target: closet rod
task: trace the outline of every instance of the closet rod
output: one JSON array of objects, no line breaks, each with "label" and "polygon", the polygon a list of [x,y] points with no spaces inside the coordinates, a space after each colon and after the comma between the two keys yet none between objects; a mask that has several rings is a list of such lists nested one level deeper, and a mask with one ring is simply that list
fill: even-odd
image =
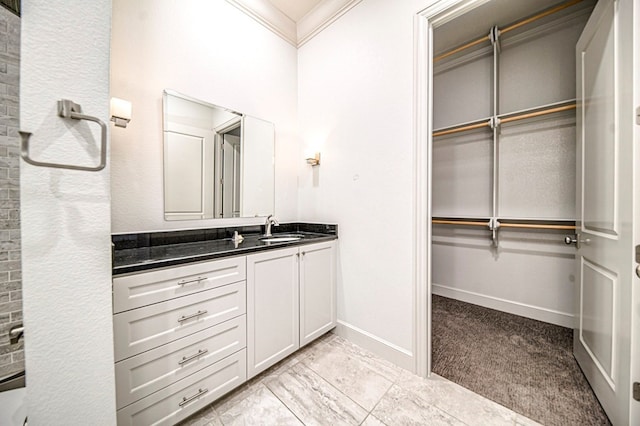
[{"label": "closet rod", "polygon": [[[510,228],[533,229],[560,230],[575,230],[577,226],[573,225],[542,224],[522,223],[503,223],[498,221],[500,228]],[[436,219],[432,219],[433,224],[459,225],[488,227],[488,222],[467,221],[457,220]]]},{"label": "closet rod", "polygon": [[460,127],[455,128],[446,130],[437,131],[433,133],[433,137],[443,136],[446,135],[461,132],[480,128],[484,127],[488,127],[490,125],[490,121],[485,121],[475,124],[467,125]]},{"label": "closet rod", "polygon": [[577,226],[573,225],[553,225],[537,224],[515,223],[504,223],[500,222],[500,228],[514,228],[533,229],[537,229],[560,230],[575,230]]},{"label": "closet rod", "polygon": [[[576,103],[549,108],[528,113],[525,113],[503,118],[499,118],[499,124],[531,118],[554,113],[571,110],[576,108]],[[437,137],[475,129],[485,127],[489,127],[491,124],[491,120],[485,120],[480,123],[474,124],[448,129],[437,131],[433,133],[433,137]]]},{"label": "closet rod", "polygon": [[502,123],[506,123],[520,120],[554,113],[559,112],[571,110],[576,108],[576,103],[571,104],[559,107],[550,108],[534,112],[517,115],[510,117],[501,118],[500,121]]},{"label": "closet rod", "polygon": [[460,221],[456,220],[432,219],[432,223],[435,224],[444,224],[457,225],[476,226],[488,227],[488,222],[463,221],[461,219]]},{"label": "closet rod", "polygon": [[549,9],[531,17],[515,23],[505,28],[500,30],[500,33],[503,34],[518,28],[522,26],[562,10],[581,2],[583,0],[571,0],[553,8]]},{"label": "closet rod", "polygon": [[[533,16],[517,22],[500,30],[500,34],[503,34],[535,21],[567,8],[581,2],[583,0],[571,0]],[[482,37],[444,53],[434,57],[433,62],[439,61],[447,57],[486,41],[491,41],[490,34]]]},{"label": "closet rod", "polygon": [[472,41],[464,45],[458,47],[452,50],[439,55],[433,58],[433,62],[437,62],[447,57],[455,54],[466,49],[474,46],[486,41],[490,41],[490,37],[491,36],[487,35]]}]

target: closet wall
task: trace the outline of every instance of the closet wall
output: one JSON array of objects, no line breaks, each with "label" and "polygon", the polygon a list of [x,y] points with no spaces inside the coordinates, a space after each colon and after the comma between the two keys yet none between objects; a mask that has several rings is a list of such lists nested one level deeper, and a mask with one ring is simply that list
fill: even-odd
[{"label": "closet wall", "polygon": [[[548,16],[500,35],[497,54],[489,40],[435,62],[434,77],[434,133],[469,123],[488,122],[493,115],[501,118],[559,106],[569,108],[564,111],[500,124],[495,133],[490,126],[433,137],[433,150],[433,293],[573,328],[575,294],[574,257],[575,247],[564,244],[564,238],[575,233],[572,229],[525,229],[504,227],[509,223],[524,223],[536,225],[572,226],[575,220],[575,109],[571,109],[575,96],[575,45],[595,3],[585,0]],[[548,2],[509,2],[494,0],[437,29],[434,35],[436,56],[470,40],[488,34],[494,24],[503,30],[513,23],[553,6]],[[437,219],[448,221],[462,220],[479,225],[439,224]],[[492,219],[504,224],[494,234],[489,223]],[[467,40],[460,40],[460,34],[475,31]]]}]

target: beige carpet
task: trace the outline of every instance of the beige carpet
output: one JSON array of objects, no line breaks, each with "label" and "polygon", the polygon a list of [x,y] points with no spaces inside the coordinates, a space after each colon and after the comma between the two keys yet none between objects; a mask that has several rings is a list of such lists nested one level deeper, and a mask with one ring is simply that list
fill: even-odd
[{"label": "beige carpet", "polygon": [[572,330],[562,327],[434,295],[433,300],[433,371],[446,378],[534,420],[548,426],[589,425],[611,425],[572,355]]}]

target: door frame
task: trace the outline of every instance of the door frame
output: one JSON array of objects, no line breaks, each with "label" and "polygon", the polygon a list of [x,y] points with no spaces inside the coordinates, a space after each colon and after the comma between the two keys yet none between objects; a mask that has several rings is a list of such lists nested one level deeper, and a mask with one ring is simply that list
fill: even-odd
[{"label": "door frame", "polygon": [[[632,274],[632,296],[631,341],[631,383],[640,381],[640,279],[636,274]],[[640,7],[633,7],[633,90],[632,95],[634,108],[640,108]],[[636,196],[633,201],[633,242],[634,246],[640,245],[640,197]],[[636,122],[633,128],[634,160],[634,165],[640,165],[640,118],[636,117]],[[630,423],[640,421],[640,402],[634,401],[631,396],[629,417]],[[640,167],[634,167],[633,174],[634,193],[640,190]],[[636,110],[636,115],[640,111]]]},{"label": "door frame", "polygon": [[433,57],[433,29],[491,0],[437,0],[414,16],[414,62],[413,83],[414,87],[413,116],[414,127],[413,132],[413,192],[414,196],[413,283],[413,351],[415,366],[415,373],[422,377],[428,377],[431,373],[431,292],[432,288],[431,265],[432,209],[431,196],[432,155]]},{"label": "door frame", "polygon": [[[414,228],[413,249],[413,351],[416,375],[427,377],[431,374],[431,354],[431,292],[432,288],[431,263],[431,243],[432,231],[430,219],[432,215],[431,190],[433,127],[432,117],[433,79],[433,52],[432,41],[434,28],[491,0],[437,0],[414,16],[413,46],[414,52],[413,89],[413,159]],[[634,276],[632,286],[634,313],[632,318],[631,367],[631,382],[640,381],[640,311],[640,277]],[[633,62],[634,75],[633,94],[633,103],[635,108],[640,107],[640,25],[634,25],[633,44],[634,57]],[[640,197],[634,197],[634,245],[640,245]],[[636,124],[633,131],[635,164],[640,164],[640,124]],[[630,421],[640,418],[640,403],[632,401],[630,405]],[[634,167],[634,184],[636,190],[640,190],[640,167]],[[640,23],[640,7],[633,7],[633,23]]]}]

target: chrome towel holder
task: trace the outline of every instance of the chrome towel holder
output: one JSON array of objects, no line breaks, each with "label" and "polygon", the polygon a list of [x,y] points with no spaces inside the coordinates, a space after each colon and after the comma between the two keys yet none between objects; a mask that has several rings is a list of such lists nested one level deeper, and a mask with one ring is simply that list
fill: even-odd
[{"label": "chrome towel holder", "polygon": [[32,159],[29,155],[29,140],[32,134],[29,132],[19,131],[21,138],[21,157],[28,163],[35,166],[87,171],[99,171],[105,168],[106,164],[107,148],[107,125],[97,117],[82,114],[81,106],[70,100],[63,99],[58,101],[58,115],[63,118],[68,118],[80,120],[86,120],[94,122],[100,125],[101,129],[101,152],[99,165],[94,167],[71,165],[43,162]]}]

